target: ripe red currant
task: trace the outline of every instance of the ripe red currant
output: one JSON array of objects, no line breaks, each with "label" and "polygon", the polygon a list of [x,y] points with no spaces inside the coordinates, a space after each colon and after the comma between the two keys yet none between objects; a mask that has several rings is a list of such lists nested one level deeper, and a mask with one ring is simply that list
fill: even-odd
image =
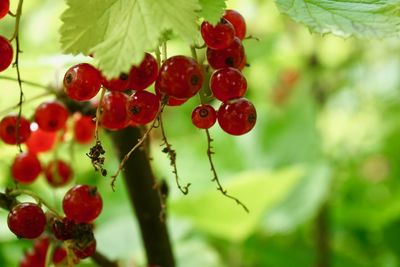
[{"label": "ripe red currant", "polygon": [[45,102],[41,104],[36,108],[35,115],[35,120],[39,127],[41,129],[45,131],[52,132],[57,131],[65,127],[68,116],[68,111],[64,105],[59,102],[55,101],[48,101],[50,102]]},{"label": "ripe red currant", "polygon": [[95,129],[95,122],[94,122],[92,117],[79,114],[79,115],[76,116],[76,118],[73,130],[74,132],[74,138],[77,142],[81,144],[85,144],[89,143],[94,139]]},{"label": "ripe red currant", "polygon": [[217,114],[218,122],[221,128],[226,132],[232,135],[242,135],[250,131],[255,125],[257,117],[256,110],[252,103],[248,100],[244,98],[240,98],[238,99],[230,100],[222,104],[219,109]]},{"label": "ripe red currant", "polygon": [[99,215],[102,209],[102,199],[96,188],[91,186],[85,185],[76,185],[67,192],[64,197],[63,202],[63,209],[66,216],[67,217],[79,223],[89,223],[96,219]]},{"label": "ripe red currant", "polygon": [[134,66],[131,68],[129,76],[130,80],[130,88],[134,90],[143,90],[150,86],[156,79],[158,75],[158,65],[156,59],[150,54],[145,52],[145,56],[139,66]]},{"label": "ripe red currant", "polygon": [[40,266],[40,267],[45,265],[45,259],[43,259],[35,252],[37,251],[28,250],[24,255],[24,256],[21,262],[20,263],[19,267],[36,267]]},{"label": "ripe red currant", "polygon": [[11,65],[13,58],[13,49],[10,43],[7,39],[2,36],[0,36],[0,72],[5,70],[6,69]]},{"label": "ripe red currant", "polygon": [[44,170],[44,172],[46,179],[51,186],[56,187],[60,187],[65,185],[69,183],[72,178],[73,173],[71,167],[65,162],[61,160],[53,161],[55,160],[51,161],[50,161]]},{"label": "ripe red currant", "polygon": [[128,108],[131,119],[131,121],[139,125],[144,125],[152,121],[156,118],[160,105],[159,97],[152,93],[145,91],[136,91],[130,98],[128,104]]},{"label": "ripe red currant", "polygon": [[[21,116],[19,120],[18,126],[17,128],[18,115],[7,115],[7,116],[3,118],[0,122],[0,138],[7,144],[17,144],[17,133],[18,135],[18,143],[23,143],[27,141],[31,133],[30,127],[30,123],[28,120]],[[18,132],[17,130],[18,127]]]},{"label": "ripe red currant", "polygon": [[0,0],[0,19],[4,17],[8,14],[10,7],[10,1],[8,0]]},{"label": "ripe red currant", "polygon": [[[179,106],[186,102],[187,102],[188,99],[178,99],[171,96],[164,95],[167,97],[167,101],[166,105],[171,106]],[[160,91],[158,80],[155,83],[155,87],[154,85],[156,95],[158,96],[160,102],[164,101],[162,100],[163,96],[161,92]]]},{"label": "ripe red currant", "polygon": [[39,160],[36,155],[28,152],[24,152],[17,155],[12,165],[12,173],[14,180],[15,180],[21,183],[26,184],[32,183],[39,175],[41,171],[41,165]]},{"label": "ripe red currant", "polygon": [[192,58],[184,56],[173,56],[165,61],[161,66],[158,78],[158,86],[161,92],[173,97],[180,99],[187,99],[195,95],[201,88],[203,80],[203,73],[198,63]]},{"label": "ripe red currant", "polygon": [[217,50],[222,49],[229,47],[232,43],[234,39],[235,35],[235,30],[231,23],[225,19],[223,17],[215,27],[210,22],[204,21],[201,26],[201,34],[205,43],[209,48]]},{"label": "ripe red currant", "polygon": [[239,70],[232,68],[223,68],[215,71],[212,75],[210,79],[210,87],[212,91],[214,96],[221,101],[225,102],[226,101],[232,99],[243,97],[247,89],[247,82],[245,78]]},{"label": "ripe red currant", "polygon": [[80,259],[84,259],[89,257],[93,255],[95,253],[96,249],[96,240],[94,239],[87,244],[83,244],[83,245],[75,243],[72,249],[75,255],[76,256]]},{"label": "ripe red currant", "polygon": [[129,75],[125,73],[123,73],[117,78],[113,78],[115,79],[107,80],[105,77],[103,80],[103,86],[109,90],[112,91],[124,91],[128,89],[129,89]]},{"label": "ripe red currant", "polygon": [[215,123],[217,119],[217,115],[215,109],[211,106],[207,104],[203,104],[198,106],[193,110],[192,115],[192,122],[197,128],[204,129],[208,129],[212,127]]},{"label": "ripe red currant", "polygon": [[242,15],[238,12],[234,10],[230,10],[228,9],[224,11],[223,18],[225,18],[227,20],[234,26],[235,30],[235,34],[238,38],[242,40],[245,38],[246,32],[246,25],[245,20]]},{"label": "ripe red currant", "polygon": [[125,93],[113,91],[105,95],[101,104],[103,110],[100,121],[102,126],[103,127],[110,130],[119,130],[124,128],[128,126],[130,120],[127,108],[129,98]]},{"label": "ripe red currant", "polygon": [[53,254],[52,260],[55,266],[63,265],[62,264],[66,262],[67,256],[67,252],[65,248],[61,246],[57,246]]},{"label": "ripe red currant", "polygon": [[46,223],[46,219],[45,215],[43,211],[37,204],[31,203],[20,203],[13,207],[10,212],[8,216],[8,226],[11,231],[17,236],[23,238],[30,239],[34,239],[40,236],[44,231]]},{"label": "ripe red currant", "polygon": [[82,63],[72,67],[65,73],[64,80],[64,89],[67,95],[72,99],[78,101],[86,101],[91,99],[97,94],[101,87],[102,77],[100,73],[96,68],[91,65],[87,63]]},{"label": "ripe red currant", "polygon": [[36,123],[32,123],[31,125],[31,129],[36,128],[32,132],[29,138],[26,142],[27,147],[29,152],[35,154],[50,151],[53,147],[56,141],[57,137],[57,136],[56,132],[47,132],[40,129],[39,129],[37,124]]},{"label": "ripe red currant", "polygon": [[217,69],[229,67],[238,68],[241,66],[243,59],[245,55],[243,46],[239,38],[235,37],[233,42],[228,48],[220,50],[216,50],[207,48],[207,59],[209,63],[212,68]]}]

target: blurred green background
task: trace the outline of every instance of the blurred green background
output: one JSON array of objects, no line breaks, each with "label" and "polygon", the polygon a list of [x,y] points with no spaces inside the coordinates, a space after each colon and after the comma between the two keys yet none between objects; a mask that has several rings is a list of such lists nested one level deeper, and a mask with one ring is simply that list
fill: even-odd
[{"label": "blurred green background", "polygon": [[[179,266],[202,267],[313,267],[321,253],[318,236],[330,243],[331,267],[395,267],[400,265],[400,138],[400,45],[398,39],[368,40],[342,39],[330,35],[322,36],[310,33],[304,26],[296,24],[280,14],[273,2],[260,0],[227,1],[228,7],[239,10],[247,20],[249,34],[257,37],[261,40],[245,40],[245,45],[249,67],[244,70],[249,86],[247,96],[257,106],[258,120],[253,132],[241,137],[230,136],[221,131],[217,125],[211,129],[215,150],[214,160],[220,178],[230,193],[236,196],[250,208],[250,214],[246,213],[232,201],[222,196],[212,182],[206,154],[207,143],[205,134],[191,125],[190,114],[199,101],[195,98],[178,108],[167,108],[164,114],[167,134],[177,153],[177,164],[182,182],[192,182],[190,194],[183,196],[176,188],[168,158],[161,151],[159,133],[152,135],[152,163],[157,177],[166,179],[172,191],[169,200],[169,228]],[[108,180],[96,174],[85,154],[90,147],[73,144],[72,136],[68,133],[66,142],[61,145],[59,155],[73,165],[76,183],[97,183],[104,198],[104,210],[97,222],[96,235],[99,250],[111,258],[120,258],[124,266],[144,266],[144,256],[137,226],[121,178],[117,184],[117,191],[112,193]],[[85,58],[62,55],[58,41],[59,16],[65,8],[64,1],[44,0],[25,1],[21,29],[22,52],[20,62],[23,79],[59,87],[65,70],[74,63],[89,60]],[[25,250],[33,246],[30,241],[18,240],[7,228],[6,211],[0,211],[0,266],[17,266]],[[8,108],[18,103],[18,83],[0,79],[0,116],[6,115]],[[0,186],[2,191],[11,184],[10,165],[18,149],[0,144]],[[48,187],[42,177],[29,188],[41,194],[57,208],[61,210],[61,200],[67,188],[54,190]],[[118,164],[107,136],[104,132],[102,138],[106,144],[107,170],[116,170]],[[180,54],[190,55],[190,49],[178,39],[169,43],[169,55]],[[13,19],[8,17],[0,22],[0,34],[9,37],[13,30]],[[42,99],[24,104],[23,114],[29,118]],[[42,94],[44,90],[24,85],[26,99]],[[16,77],[15,70],[11,68],[0,76]],[[51,159],[51,153],[40,158],[44,163]],[[94,266],[89,259],[78,266]]]}]

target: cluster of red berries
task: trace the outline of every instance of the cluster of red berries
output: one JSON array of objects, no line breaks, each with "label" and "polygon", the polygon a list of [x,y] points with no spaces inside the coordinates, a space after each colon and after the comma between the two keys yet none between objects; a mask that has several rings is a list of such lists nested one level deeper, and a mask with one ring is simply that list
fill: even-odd
[{"label": "cluster of red berries", "polygon": [[[204,78],[202,66],[192,58],[180,55],[171,57],[165,60],[159,68],[156,59],[150,54],[146,53],[141,63],[131,67],[129,73],[122,73],[119,77],[112,79],[105,78],[99,70],[87,63],[78,64],[70,68],[64,76],[64,88],[67,95],[72,99],[78,101],[88,101],[98,94],[102,86],[109,90],[100,104],[102,111],[99,121],[102,127],[111,130],[119,130],[129,126],[144,125],[152,121],[156,118],[162,103],[171,106],[179,106],[195,95],[201,90]],[[226,10],[222,19],[216,26],[204,21],[201,27],[201,32],[207,47],[207,59],[210,66],[215,70],[210,81],[210,87],[215,98],[223,102],[217,113],[211,105],[205,104],[196,107],[192,114],[192,123],[199,128],[206,129],[210,128],[217,120],[224,131],[233,135],[245,134],[254,127],[256,120],[256,111],[252,103],[243,97],[247,89],[247,82],[240,70],[246,65],[246,60],[243,46],[241,40],[245,37],[246,27],[244,19],[238,12],[231,10]],[[144,90],[154,84],[154,93]]]},{"label": "cluster of red berries", "polygon": [[[11,45],[9,40],[2,36],[0,36],[0,72],[5,70],[6,69],[11,65],[13,58],[13,50],[12,45]],[[10,9],[10,4],[9,0],[1,0],[0,3],[0,19],[4,18],[8,13]]]},{"label": "cluster of red berries", "polygon": [[[8,227],[18,238],[37,239],[44,235],[46,224],[50,230],[45,234],[47,245],[40,246],[39,249],[36,245],[34,251],[28,252],[21,263],[21,266],[39,267],[44,266],[44,261],[43,252],[47,250],[48,244],[50,239],[58,247],[74,254],[71,257],[75,263],[80,259],[83,259],[93,255],[96,249],[96,241],[93,234],[93,222],[100,214],[103,206],[101,197],[96,188],[86,185],[76,185],[65,194],[62,205],[66,217],[60,218],[50,212],[47,215],[38,204],[27,202],[15,204],[11,209],[8,216]],[[54,251],[53,260],[59,263],[68,253]],[[42,243],[39,238],[38,244]],[[66,255],[61,257],[62,253]]]},{"label": "cluster of red berries", "polygon": [[[46,259],[50,243],[50,238],[44,234],[43,236],[35,240],[34,244],[32,249],[30,249],[24,253],[24,256],[19,266],[22,267],[44,267],[46,263]],[[57,244],[56,242],[52,258],[52,263],[56,266],[65,266],[67,262],[67,252],[63,244]]]}]

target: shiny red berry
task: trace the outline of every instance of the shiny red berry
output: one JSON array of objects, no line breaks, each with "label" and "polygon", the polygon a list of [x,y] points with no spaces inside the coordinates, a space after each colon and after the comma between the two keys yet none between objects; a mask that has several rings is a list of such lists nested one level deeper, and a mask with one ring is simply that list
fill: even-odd
[{"label": "shiny red berry", "polygon": [[85,144],[89,143],[94,139],[95,129],[95,122],[94,122],[92,117],[90,116],[82,115],[80,114],[76,116],[76,117],[73,130],[74,134],[74,137],[75,141],[81,144]]},{"label": "shiny red berry", "polygon": [[71,181],[73,174],[71,167],[65,162],[61,160],[56,160],[58,161],[52,160],[54,161],[50,161],[44,170],[44,172],[46,179],[51,186],[55,187],[59,187],[63,186],[67,184]]},{"label": "shiny red berry", "polygon": [[207,104],[203,104],[198,106],[193,110],[192,115],[192,122],[197,128],[204,129],[208,129],[212,127],[215,123],[217,119],[217,115],[215,109],[211,106]]},{"label": "shiny red berry", "polygon": [[171,96],[166,96],[168,95],[163,96],[161,92],[160,91],[158,80],[155,83],[155,87],[154,85],[156,95],[158,96],[160,102],[162,102],[164,97],[167,97],[167,101],[166,105],[171,106],[179,106],[186,102],[187,102],[188,99],[181,99],[175,98]]},{"label": "shiny red berry", "polygon": [[59,102],[55,101],[48,101],[50,102],[45,102],[41,104],[36,108],[35,115],[35,120],[39,127],[41,129],[45,131],[52,132],[57,131],[65,127],[68,116],[68,111],[64,105]]},{"label": "shiny red berry", "polygon": [[128,108],[131,119],[131,121],[139,125],[144,125],[152,121],[156,118],[160,105],[159,97],[156,95],[147,91],[136,91],[130,98],[128,104]]},{"label": "shiny red berry", "polygon": [[242,15],[238,12],[234,10],[230,10],[228,9],[224,11],[223,17],[231,23],[235,29],[235,34],[238,38],[242,40],[245,38],[246,34],[246,24],[245,20]]},{"label": "shiny red berry", "polygon": [[212,91],[214,96],[220,101],[224,102],[231,99],[239,98],[243,97],[247,89],[247,82],[245,78],[239,70],[232,68],[223,68],[215,71],[212,75],[210,79],[210,87]]},{"label": "shiny red berry", "polygon": [[12,173],[14,180],[24,184],[28,184],[31,183],[36,180],[36,179],[39,175],[42,169],[41,168],[41,164],[39,160],[35,154],[27,152],[25,152],[17,155],[12,165]]},{"label": "shiny red berry", "polygon": [[180,99],[187,99],[195,95],[201,88],[203,81],[203,73],[198,63],[192,58],[184,56],[173,56],[165,61],[161,66],[158,78],[158,85],[161,92],[173,97]]},{"label": "shiny red berry", "polygon": [[53,147],[56,142],[57,137],[57,133],[55,132],[47,132],[40,129],[39,129],[37,124],[33,123],[32,125],[31,123],[31,129],[36,129],[31,132],[31,134],[29,138],[26,142],[27,147],[29,152],[34,154],[46,152],[50,151]]},{"label": "shiny red berry", "polygon": [[63,209],[66,216],[67,217],[79,223],[89,223],[96,219],[99,215],[102,209],[102,199],[96,187],[85,185],[76,185],[67,192],[64,197],[63,202]]},{"label": "shiny red berry", "polygon": [[130,89],[137,90],[143,90],[150,86],[156,79],[158,75],[158,65],[156,60],[150,53],[145,53],[145,56],[139,66],[133,66],[130,71],[129,77],[130,81]]},{"label": "shiny red berry", "polygon": [[10,1],[8,0],[0,0],[0,19],[4,17],[8,14],[10,7]]},{"label": "shiny red berry", "polygon": [[221,128],[226,132],[232,135],[242,135],[250,131],[255,125],[257,117],[256,110],[253,104],[248,100],[244,98],[240,98],[238,99],[230,100],[222,104],[219,109],[217,114],[218,122]]},{"label": "shiny red berry", "polygon": [[64,89],[67,95],[72,99],[78,101],[87,101],[93,98],[100,90],[102,81],[102,77],[100,73],[96,68],[91,65],[87,63],[82,63],[72,67],[65,73],[64,80]]},{"label": "shiny red berry", "polygon": [[229,47],[232,43],[234,39],[235,35],[235,30],[231,23],[225,19],[221,19],[219,23],[214,26],[210,23],[205,20],[201,25],[201,34],[205,43],[209,48],[217,50],[222,49]]},{"label": "shiny red berry", "polygon": [[244,48],[239,38],[235,37],[233,42],[228,48],[220,50],[216,50],[207,48],[207,59],[209,63],[212,68],[217,69],[229,67],[238,68],[241,66],[244,56],[245,58]]},{"label": "shiny red berry", "polygon": [[5,70],[6,69],[11,65],[13,58],[13,49],[10,43],[7,39],[2,36],[0,36],[0,72]]},{"label": "shiny red berry", "polygon": [[94,239],[88,243],[83,245],[75,243],[72,249],[76,257],[80,258],[78,259],[83,259],[87,258],[91,256],[95,253],[96,249],[96,240]]},{"label": "shiny red berry", "polygon": [[[0,136],[1,140],[7,144],[17,144],[17,133],[18,135],[18,143],[24,143],[27,141],[31,134],[30,126],[30,122],[28,120],[21,116],[19,120],[18,126],[17,128],[18,115],[7,115],[7,116],[3,118],[0,122]],[[18,132],[17,130],[18,127]]]},{"label": "shiny red berry", "polygon": [[109,90],[112,91],[124,91],[128,89],[130,89],[129,86],[129,75],[125,73],[123,73],[117,78],[111,79],[109,80],[105,78],[103,78],[103,86]]},{"label": "shiny red berry", "polygon": [[102,106],[102,113],[100,121],[102,126],[103,127],[110,130],[119,130],[124,128],[128,126],[130,120],[127,108],[129,98],[125,93],[113,91],[105,95],[101,104]]},{"label": "shiny red berry", "polygon": [[46,219],[45,215],[43,211],[37,204],[31,203],[20,203],[13,207],[10,212],[8,216],[8,226],[11,231],[17,236],[21,238],[32,239],[39,237],[44,231],[46,223]]}]

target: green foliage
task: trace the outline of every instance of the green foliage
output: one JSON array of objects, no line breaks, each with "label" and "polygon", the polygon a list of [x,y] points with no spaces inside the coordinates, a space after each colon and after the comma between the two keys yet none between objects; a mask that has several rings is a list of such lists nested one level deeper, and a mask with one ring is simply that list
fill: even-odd
[{"label": "green foliage", "polygon": [[357,37],[377,37],[379,38],[396,35],[400,32],[400,12],[399,10],[400,0],[362,0],[360,1],[350,0],[278,0],[276,2],[281,12],[286,14],[296,21],[304,24],[313,31],[324,34],[331,33],[346,37],[353,35]]},{"label": "green foliage", "polygon": [[225,0],[199,0],[199,2],[202,8],[199,14],[201,18],[202,17],[206,20],[214,24],[218,22],[226,6]]}]

